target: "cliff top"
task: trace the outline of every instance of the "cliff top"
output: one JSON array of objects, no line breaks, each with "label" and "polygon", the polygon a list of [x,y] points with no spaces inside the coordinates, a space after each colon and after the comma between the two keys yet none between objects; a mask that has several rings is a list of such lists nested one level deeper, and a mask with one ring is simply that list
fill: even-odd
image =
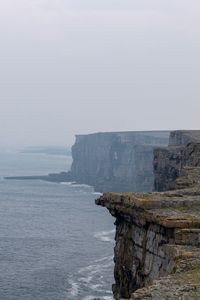
[{"label": "cliff top", "polygon": [[141,225],[148,222],[153,222],[167,228],[200,228],[200,188],[193,188],[191,189],[186,189],[182,190],[159,193],[107,193],[102,196],[95,201],[97,205],[105,206],[108,210],[113,211],[116,213],[126,215],[130,217],[135,216],[134,211],[136,209],[139,216],[138,220]]},{"label": "cliff top", "polygon": [[108,132],[100,132],[85,134],[77,134],[74,136],[79,137],[91,136],[98,135],[113,135],[111,134],[118,135],[147,135],[152,136],[163,137],[165,136],[166,138],[170,136],[169,135],[170,131],[166,130],[152,130],[148,131],[128,131]]},{"label": "cliff top", "polygon": [[100,132],[85,134],[79,134],[75,135],[77,139],[78,138],[86,137],[99,136],[103,135],[106,136],[113,135],[130,137],[131,136],[141,136],[145,135],[150,137],[165,138],[169,138],[169,146],[177,146],[186,145],[191,142],[200,142],[200,130],[176,130],[169,132],[171,131],[165,130],[151,130],[149,131],[132,131],[104,132]]},{"label": "cliff top", "polygon": [[173,131],[170,133],[169,146],[184,146],[191,142],[198,143],[200,142],[200,130],[175,130],[177,131]]}]

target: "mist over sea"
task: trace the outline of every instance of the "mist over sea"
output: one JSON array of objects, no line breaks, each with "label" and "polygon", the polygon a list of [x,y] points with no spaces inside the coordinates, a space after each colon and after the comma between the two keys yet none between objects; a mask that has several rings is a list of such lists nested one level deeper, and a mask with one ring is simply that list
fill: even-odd
[{"label": "mist over sea", "polygon": [[53,172],[65,171],[70,168],[71,160],[70,156],[39,154],[41,153],[22,153],[14,151],[11,152],[0,152],[0,275],[0,300],[7,300],[87,300],[97,297],[103,297],[107,299],[112,299],[111,285],[113,281],[113,267],[114,221],[106,210],[95,206],[94,201],[99,195],[95,193],[92,187],[67,183],[53,183],[42,181],[31,181],[4,180],[3,176],[32,175],[43,175]]}]

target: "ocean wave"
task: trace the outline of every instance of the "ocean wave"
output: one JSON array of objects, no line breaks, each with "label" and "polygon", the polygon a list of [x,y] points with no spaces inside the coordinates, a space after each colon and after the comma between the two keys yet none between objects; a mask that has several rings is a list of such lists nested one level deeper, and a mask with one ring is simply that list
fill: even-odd
[{"label": "ocean wave", "polygon": [[81,282],[86,283],[88,284],[92,281],[93,277],[94,276],[90,276],[86,277],[82,277],[78,279],[80,283]]},{"label": "ocean wave", "polygon": [[75,187],[86,188],[92,188],[92,186],[85,184],[80,184],[74,183],[71,185]]},{"label": "ocean wave", "polygon": [[65,185],[67,185],[77,187],[84,187],[89,188],[87,187],[91,188],[91,186],[86,184],[79,184],[74,181],[70,182],[66,181],[68,182],[63,181],[65,182],[60,182],[60,184]]},{"label": "ocean wave", "polygon": [[114,240],[113,236],[115,232],[114,228],[113,230],[107,231],[101,231],[94,234],[94,236],[95,238],[100,240],[104,242],[114,242]]},{"label": "ocean wave", "polygon": [[110,260],[112,259],[112,256],[107,256],[109,257],[105,257],[95,260],[94,263],[97,263]]},{"label": "ocean wave", "polygon": [[112,256],[108,256],[98,260],[94,261],[94,263],[88,266],[82,268],[77,272],[80,274],[82,274],[89,273],[87,274],[93,278],[93,275],[97,274],[95,273],[100,273],[106,268],[108,268],[113,265],[113,258]]},{"label": "ocean wave", "polygon": [[74,182],[60,182],[60,184],[65,185],[72,185],[76,183]]},{"label": "ocean wave", "polygon": [[68,181],[67,182],[65,181],[59,183],[62,185],[66,185],[71,187],[80,188],[92,189],[92,194],[97,195],[102,195],[102,193],[98,192],[94,192],[94,188],[90,185],[86,184],[80,184],[74,181],[70,181],[72,182]]},{"label": "ocean wave", "polygon": [[79,292],[79,287],[78,283],[74,281],[72,276],[71,275],[68,279],[68,284],[72,286],[68,289],[68,293],[72,296],[74,297],[78,296]]},{"label": "ocean wave", "polygon": [[[107,289],[105,289],[105,282],[106,282],[104,274],[113,267],[113,257],[111,256],[106,256],[108,257],[103,257],[94,261],[92,264],[85,267],[79,269],[77,273],[69,277],[68,283],[72,286],[69,290],[69,293],[72,299],[81,295],[81,291],[86,291],[87,289],[89,295],[81,297],[82,300],[93,299],[98,297],[98,294],[101,295],[107,295],[103,297],[101,296],[99,297],[102,298],[106,300],[113,300],[112,293],[111,291],[107,291]],[[93,296],[91,295],[96,294]]]}]

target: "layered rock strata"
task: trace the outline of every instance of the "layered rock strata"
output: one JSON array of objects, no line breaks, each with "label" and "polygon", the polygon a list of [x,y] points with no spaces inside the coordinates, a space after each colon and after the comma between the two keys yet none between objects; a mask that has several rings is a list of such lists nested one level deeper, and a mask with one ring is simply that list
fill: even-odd
[{"label": "layered rock strata", "polygon": [[[144,299],[144,295],[150,299],[167,299],[167,293],[165,298],[155,298],[162,293],[155,284],[155,288],[145,289],[134,294],[136,290],[149,285],[154,282],[154,280],[172,273],[176,273],[173,276],[174,280],[178,280],[181,271],[181,276],[185,272],[191,271],[190,263],[194,263],[194,270],[200,265],[200,251],[198,248],[200,244],[200,190],[190,190],[180,190],[178,194],[175,192],[155,193],[143,194],[131,193],[117,194],[113,193],[105,194],[96,201],[97,205],[105,206],[116,219],[116,243],[114,252],[115,270],[114,269],[115,283],[113,286],[113,292],[116,300],[123,298]],[[168,290],[163,279],[162,284]],[[186,281],[179,283],[183,287]],[[170,299],[175,299],[172,292]],[[200,282],[198,287],[200,290]]]},{"label": "layered rock strata", "polygon": [[194,186],[199,179],[200,174],[199,170],[200,166],[200,131],[175,131],[170,133],[169,145],[168,147],[158,148],[154,150],[154,169],[155,179],[154,186],[156,191],[163,191],[173,189],[178,189],[187,187],[192,185]]},{"label": "layered rock strata", "polygon": [[[106,207],[116,219],[116,234],[115,238],[116,242],[114,253],[115,269],[114,268],[115,283],[113,286],[113,292],[116,299],[153,299],[151,300],[166,299],[200,299],[200,197],[199,146],[198,136],[199,132],[179,132],[171,133],[169,149],[161,149],[155,150],[155,156],[154,165],[158,165],[155,169],[157,176],[156,181],[159,187],[163,190],[168,187],[179,189],[164,192],[144,193],[107,193],[96,200],[96,204]],[[175,175],[169,170],[178,171]],[[174,154],[169,156],[169,152]]]},{"label": "layered rock strata", "polygon": [[102,133],[97,133],[86,135],[77,135],[75,143],[72,149],[72,153],[73,161],[70,173],[71,180],[81,183],[88,184],[94,186],[95,190],[103,192],[106,191],[152,191],[154,179],[153,172],[153,150],[159,146],[167,146],[169,139],[169,132],[165,131],[154,131],[150,132],[124,132]]}]

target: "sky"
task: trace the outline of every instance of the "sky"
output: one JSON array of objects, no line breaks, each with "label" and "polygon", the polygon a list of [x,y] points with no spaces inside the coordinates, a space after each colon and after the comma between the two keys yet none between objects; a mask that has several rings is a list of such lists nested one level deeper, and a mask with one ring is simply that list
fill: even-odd
[{"label": "sky", "polygon": [[45,145],[71,145],[74,141],[74,135],[108,131],[149,130],[200,129],[199,119],[200,105],[200,0],[59,0],[0,0],[0,145],[12,146]]}]

